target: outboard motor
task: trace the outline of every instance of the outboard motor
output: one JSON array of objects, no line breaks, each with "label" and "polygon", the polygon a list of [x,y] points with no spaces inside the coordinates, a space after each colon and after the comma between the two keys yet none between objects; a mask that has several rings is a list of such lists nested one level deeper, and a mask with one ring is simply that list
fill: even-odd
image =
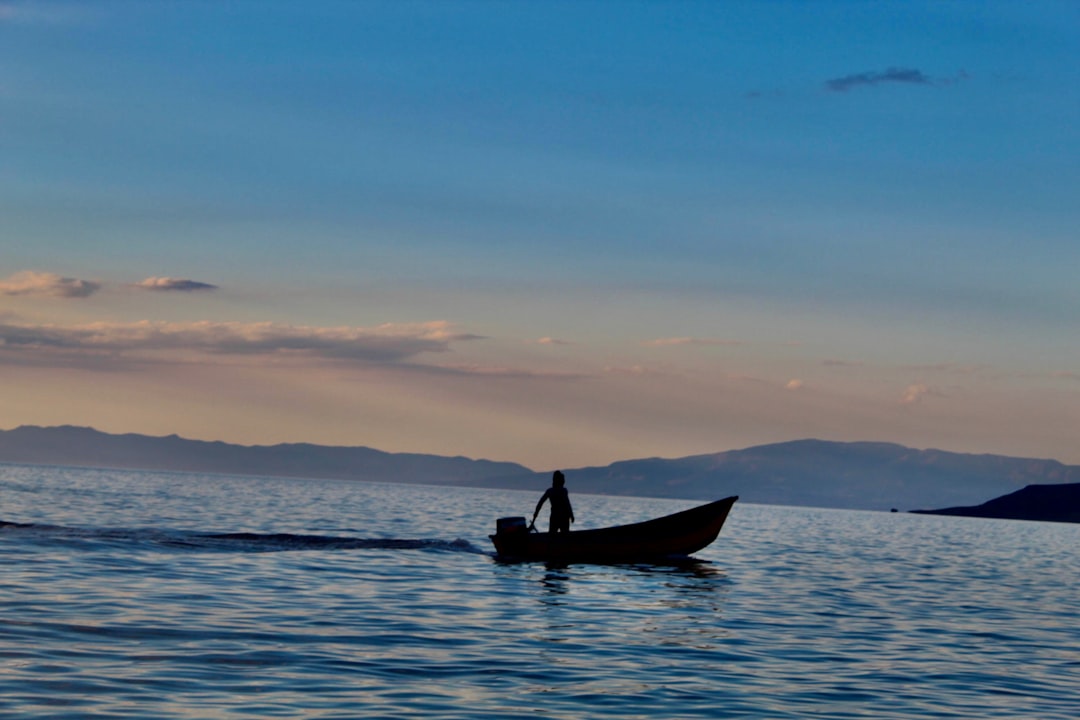
[{"label": "outboard motor", "polygon": [[525,517],[516,516],[514,517],[506,517],[497,519],[497,535],[520,533],[528,533],[528,528]]},{"label": "outboard motor", "polygon": [[497,519],[496,534],[491,536],[498,552],[503,555],[514,555],[519,553],[527,541],[529,533],[529,528],[525,518],[516,516],[514,517],[506,517]]}]

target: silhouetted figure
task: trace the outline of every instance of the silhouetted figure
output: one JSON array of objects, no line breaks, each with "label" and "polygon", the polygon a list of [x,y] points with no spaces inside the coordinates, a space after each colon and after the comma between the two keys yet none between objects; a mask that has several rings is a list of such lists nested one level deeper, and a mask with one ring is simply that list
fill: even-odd
[{"label": "silhouetted figure", "polygon": [[556,470],[553,475],[552,486],[545,491],[537,504],[531,524],[533,525],[545,501],[550,501],[549,532],[553,533],[560,532],[569,532],[569,525],[574,522],[574,515],[567,491],[565,487],[565,477],[561,471]]}]

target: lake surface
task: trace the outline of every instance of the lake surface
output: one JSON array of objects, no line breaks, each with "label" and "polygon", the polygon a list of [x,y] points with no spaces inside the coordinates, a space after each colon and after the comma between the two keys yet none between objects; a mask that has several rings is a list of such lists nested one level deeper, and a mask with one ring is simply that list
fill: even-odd
[{"label": "lake surface", "polygon": [[[501,492],[334,481],[270,479],[0,465],[0,715],[25,718],[1072,718],[1080,716],[1080,526],[736,504],[718,541],[683,567],[509,564],[494,560],[487,536],[499,516],[529,514],[540,492]],[[579,529],[647,519],[691,506],[694,502],[575,495],[569,478]]]}]

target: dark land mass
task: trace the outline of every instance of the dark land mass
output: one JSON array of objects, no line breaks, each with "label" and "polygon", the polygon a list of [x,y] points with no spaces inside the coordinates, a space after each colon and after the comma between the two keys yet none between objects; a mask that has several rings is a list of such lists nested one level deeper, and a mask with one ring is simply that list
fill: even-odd
[{"label": "dark land mass", "polygon": [[1080,482],[1060,485],[1030,485],[1012,493],[991,500],[977,506],[955,507],[936,510],[915,510],[911,512],[923,514],[1005,519],[1076,523],[1080,522]]},{"label": "dark land mass", "polygon": [[[914,449],[890,443],[801,440],[674,459],[651,458],[620,461],[603,467],[565,468],[568,489],[574,493],[713,500],[735,494],[750,503],[879,510],[971,505],[1034,484],[1080,483],[1080,466],[1068,466],[1056,461]],[[420,454],[389,453],[364,447],[332,447],[305,443],[253,446],[131,434],[113,435],[89,428],[24,426],[0,432],[0,462],[26,464],[308,478],[325,478],[540,491],[549,485],[552,468],[539,473],[515,463]]]}]

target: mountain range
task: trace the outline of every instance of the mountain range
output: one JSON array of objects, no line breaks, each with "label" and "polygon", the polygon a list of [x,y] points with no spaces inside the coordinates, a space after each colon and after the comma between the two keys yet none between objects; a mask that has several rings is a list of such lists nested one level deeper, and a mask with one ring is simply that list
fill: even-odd
[{"label": "mountain range", "polygon": [[[743,502],[875,510],[968,506],[1035,484],[1080,483],[1080,467],[1049,460],[914,449],[893,443],[827,441],[808,439],[673,459],[653,458],[627,460],[600,467],[563,468],[571,492],[710,500],[738,494]],[[540,491],[549,484],[550,471],[538,472],[516,463],[434,455],[385,452],[365,447],[339,447],[300,443],[254,446],[134,434],[107,434],[91,428],[22,426],[0,433],[0,462],[6,463],[308,478],[329,478]]]}]

